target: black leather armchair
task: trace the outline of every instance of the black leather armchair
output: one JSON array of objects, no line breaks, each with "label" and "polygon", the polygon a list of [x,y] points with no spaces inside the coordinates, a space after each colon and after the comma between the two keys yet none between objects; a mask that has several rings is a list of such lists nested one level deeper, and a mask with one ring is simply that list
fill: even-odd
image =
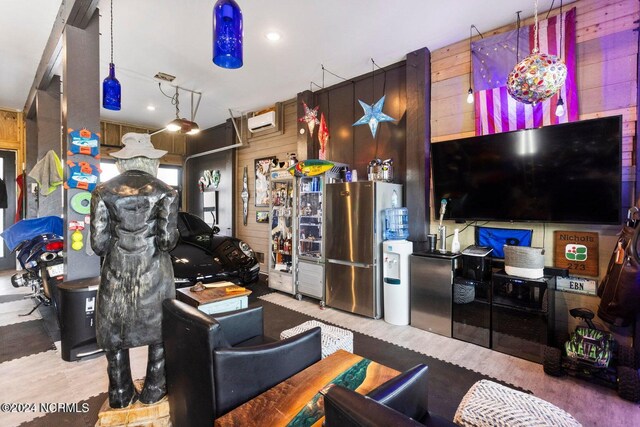
[{"label": "black leather armchair", "polygon": [[321,347],[320,328],[315,328],[285,340],[275,341],[263,335],[262,307],[237,311],[210,316],[180,301],[168,299],[163,302],[163,335],[166,358],[166,374],[172,426],[181,427],[212,426],[215,419],[272,387],[321,359]]},{"label": "black leather armchair", "polygon": [[436,415],[430,414],[428,410],[428,367],[424,365],[419,365],[388,381],[364,396],[356,392],[340,386],[333,386],[324,394],[325,427],[388,426],[426,426],[435,427],[456,426],[452,422]]}]

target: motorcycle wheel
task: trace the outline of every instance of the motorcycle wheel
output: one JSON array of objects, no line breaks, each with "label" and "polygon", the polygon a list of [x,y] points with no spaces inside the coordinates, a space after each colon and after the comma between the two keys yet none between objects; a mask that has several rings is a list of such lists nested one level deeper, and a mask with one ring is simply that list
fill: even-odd
[{"label": "motorcycle wheel", "polygon": [[26,286],[27,284],[26,279],[25,281],[24,273],[16,273],[11,276],[11,282],[12,286],[17,288],[19,287]]}]

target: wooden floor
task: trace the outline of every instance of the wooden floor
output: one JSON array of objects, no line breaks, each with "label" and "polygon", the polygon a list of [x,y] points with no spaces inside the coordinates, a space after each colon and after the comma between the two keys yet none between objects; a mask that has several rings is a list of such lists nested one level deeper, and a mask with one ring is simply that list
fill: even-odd
[{"label": "wooden floor", "polygon": [[[640,426],[640,405],[627,402],[619,398],[614,391],[571,378],[557,379],[544,375],[540,365],[459,341],[422,331],[415,328],[390,325],[381,320],[371,320],[332,309],[321,310],[317,303],[310,301],[298,301],[289,296],[275,293],[260,297],[268,301],[328,322],[465,367],[533,392],[537,396],[555,404],[571,413],[585,426]],[[59,353],[60,343],[55,342],[57,350],[49,350],[0,363],[0,403],[20,402],[25,403],[69,403],[81,401],[105,392],[107,388],[106,361],[102,356],[78,362],[64,362]],[[28,294],[30,289],[11,287],[8,273],[0,273],[0,327],[41,318],[37,311],[27,317],[17,316],[33,308],[32,300],[5,296],[19,293]],[[44,412],[0,412],[0,426],[13,426],[43,416]],[[143,378],[146,365],[146,348],[132,349],[131,358],[134,378]]]}]

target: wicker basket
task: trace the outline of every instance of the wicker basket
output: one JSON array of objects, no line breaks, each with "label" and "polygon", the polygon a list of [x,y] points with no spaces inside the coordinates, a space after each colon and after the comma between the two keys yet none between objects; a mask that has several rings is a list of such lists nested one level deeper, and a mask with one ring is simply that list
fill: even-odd
[{"label": "wicker basket", "polygon": [[521,246],[514,246],[504,245],[503,249],[505,256],[505,266],[521,268],[536,269],[544,268],[544,248],[529,247]]},{"label": "wicker basket", "polygon": [[454,283],[453,288],[453,300],[455,304],[467,304],[472,302],[475,298],[475,287],[473,286],[465,285]]},{"label": "wicker basket", "polygon": [[542,248],[503,245],[505,257],[505,270],[507,274],[521,277],[534,279],[543,277],[544,271],[544,249]]}]

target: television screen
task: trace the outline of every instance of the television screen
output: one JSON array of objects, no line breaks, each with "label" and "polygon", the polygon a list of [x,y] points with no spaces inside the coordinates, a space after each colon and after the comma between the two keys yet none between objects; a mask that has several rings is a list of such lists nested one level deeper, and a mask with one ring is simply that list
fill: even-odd
[{"label": "television screen", "polygon": [[442,198],[448,201],[445,219],[469,220],[522,221],[568,223],[617,224],[621,223],[621,147],[622,125],[621,116],[616,116],[530,129],[435,143],[430,146],[435,206],[439,206]]}]

